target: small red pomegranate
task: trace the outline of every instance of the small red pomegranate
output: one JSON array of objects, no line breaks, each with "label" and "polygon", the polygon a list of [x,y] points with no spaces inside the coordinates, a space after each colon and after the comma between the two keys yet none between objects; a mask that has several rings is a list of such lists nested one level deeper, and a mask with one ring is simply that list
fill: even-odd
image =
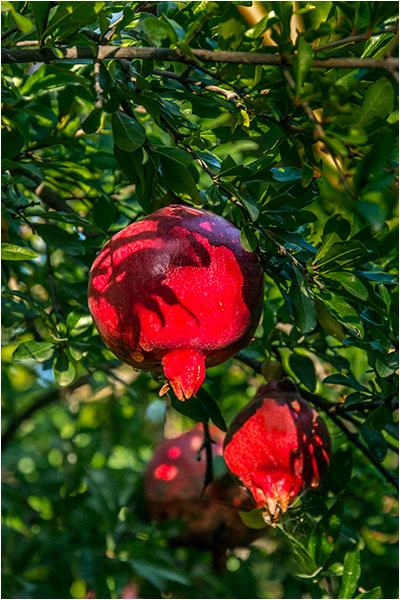
[{"label": "small red pomegranate", "polygon": [[295,385],[287,381],[279,381],[260,387],[253,401],[243,408],[234,419],[227,433],[224,445],[224,457],[229,470],[239,478],[255,499],[257,506],[265,509],[263,515],[266,523],[274,524],[299,494],[311,487],[316,487],[328,468],[330,451],[330,436],[325,423],[319,414],[305,401],[301,398]]},{"label": "small red pomegranate", "polygon": [[[203,442],[202,426],[197,427],[175,438],[164,440],[157,448],[146,470],[144,482],[144,491],[147,508],[152,519],[158,521],[169,519],[178,519],[184,522],[185,528],[178,538],[178,542],[212,550],[214,554],[223,557],[227,547],[247,545],[260,533],[245,527],[238,514],[238,510],[251,510],[255,505],[249,494],[240,487],[229,474],[213,481],[202,495],[206,465],[204,451],[200,452]],[[222,456],[224,434],[213,425],[209,430],[213,441],[213,456]]]},{"label": "small red pomegranate", "polygon": [[179,400],[188,399],[195,395],[204,380],[206,366],[216,365],[226,360],[248,344],[259,320],[263,296],[263,274],[256,255],[241,248],[238,229],[221,217],[202,209],[172,204],[130,225],[112,237],[103,248],[91,267],[88,290],[89,307],[97,327],[105,343],[120,359],[136,368],[161,372],[161,368]]}]

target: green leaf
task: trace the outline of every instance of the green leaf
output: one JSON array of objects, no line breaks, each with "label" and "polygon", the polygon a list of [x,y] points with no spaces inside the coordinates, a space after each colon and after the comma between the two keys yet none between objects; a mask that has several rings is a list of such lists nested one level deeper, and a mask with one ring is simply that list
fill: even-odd
[{"label": "green leaf", "polygon": [[163,156],[176,163],[176,168],[187,168],[193,161],[193,157],[185,150],[179,148],[166,146],[153,146],[152,151]]},{"label": "green leaf", "polygon": [[302,170],[296,167],[274,167],[269,170],[272,172],[273,177],[276,181],[283,182],[290,181],[301,180],[302,176]]},{"label": "green leaf", "polygon": [[338,282],[351,294],[356,297],[362,300],[367,301],[369,294],[367,288],[363,285],[359,278],[358,278],[352,273],[342,271],[344,272],[330,272],[327,276],[328,278]]},{"label": "green leaf", "polygon": [[213,397],[209,394],[207,390],[203,387],[197,392],[196,396],[200,402],[203,410],[210,418],[216,426],[220,429],[225,432],[227,431],[227,427],[223,416],[216,402]]},{"label": "green leaf", "polygon": [[318,523],[311,535],[309,540],[308,547],[309,551],[317,566],[324,566],[333,552],[338,538],[340,534],[343,515],[343,505],[339,500],[331,508],[328,512]]},{"label": "green leaf", "polygon": [[376,360],[375,366],[379,376],[385,378],[389,377],[394,374],[399,367],[399,352],[392,352],[387,355],[388,356],[380,357]]},{"label": "green leaf", "polygon": [[294,63],[294,70],[296,83],[296,87],[295,89],[297,95],[301,88],[310,68],[313,57],[313,52],[311,46],[308,44],[303,35],[299,35],[297,41],[297,54]]},{"label": "green leaf", "polygon": [[35,227],[40,235],[49,246],[64,250],[66,253],[74,255],[81,255],[83,250],[83,246],[78,234],[76,233],[70,233],[60,227],[54,225],[42,224],[37,224]]},{"label": "green leaf", "polygon": [[351,448],[345,449],[347,450],[341,449],[337,450],[331,457],[327,479],[327,483],[329,484],[329,488],[336,494],[340,493],[346,488],[347,484],[351,477],[352,473],[352,453]]},{"label": "green leaf", "polygon": [[356,389],[360,391],[369,391],[365,387],[360,384],[352,377],[339,374],[335,374],[327,377],[323,380],[324,385],[325,384],[329,383],[333,384],[337,384],[349,387]]},{"label": "green leaf", "polygon": [[183,585],[190,586],[190,580],[187,576],[164,564],[155,558],[152,558],[151,562],[143,559],[135,558],[131,558],[127,561],[135,573],[149,582],[158,589],[164,591],[166,588],[166,581],[173,581]]},{"label": "green leaf", "polygon": [[24,143],[24,139],[17,129],[13,129],[9,130],[5,128],[1,133],[1,143],[3,151],[2,154],[2,158],[11,160],[15,158],[20,152],[23,147]]},{"label": "green leaf", "polygon": [[378,586],[368,591],[363,592],[357,595],[355,599],[377,599],[382,598],[382,590],[381,586]]},{"label": "green leaf", "polygon": [[314,329],[316,325],[316,312],[313,298],[299,270],[294,266],[295,277],[292,281],[290,296],[293,303],[295,323],[298,330],[302,333],[306,333]]},{"label": "green leaf", "polygon": [[[314,560],[308,550],[295,536],[290,534],[285,528],[282,524],[278,523],[276,527],[283,533],[301,571],[301,575],[306,577],[315,574],[322,569],[317,567]],[[299,573],[296,575],[300,575]]]},{"label": "green leaf", "polygon": [[358,337],[362,338],[364,334],[364,328],[360,318],[359,312],[339,295],[324,291],[322,292],[318,292],[319,297],[322,301],[328,310],[341,323],[354,334]]},{"label": "green leaf", "polygon": [[35,21],[38,38],[40,40],[42,39],[42,35],[46,27],[48,17],[50,10],[50,2],[46,1],[31,1],[30,5]]},{"label": "green leaf", "polygon": [[240,232],[240,242],[243,248],[248,252],[253,252],[257,249],[258,245],[258,240],[255,234],[251,228],[247,225],[243,225]]},{"label": "green leaf", "polygon": [[16,349],[13,354],[13,360],[17,361],[30,360],[34,360],[40,362],[42,362],[52,357],[55,348],[54,344],[47,342],[28,341],[20,344]]},{"label": "green leaf", "polygon": [[101,117],[102,113],[101,109],[94,109],[86,118],[81,125],[82,129],[88,134],[93,134],[99,129],[101,121]]},{"label": "green leaf", "polygon": [[68,314],[66,322],[69,334],[69,335],[74,336],[79,335],[85,331],[93,325],[93,320],[90,314],[85,314],[74,312]]},{"label": "green leaf", "polygon": [[262,516],[262,509],[255,509],[251,511],[239,511],[238,513],[240,518],[245,525],[250,528],[258,530],[265,529],[267,525]]},{"label": "green leaf", "polygon": [[361,428],[361,433],[363,438],[367,444],[371,452],[379,462],[383,461],[387,453],[388,448],[387,443],[385,439],[380,431],[369,428],[367,424],[364,422]]},{"label": "green leaf", "polygon": [[[315,260],[315,268],[321,269],[323,272],[328,270],[326,266],[330,263],[336,263],[343,267],[348,265],[359,259],[368,255],[368,250],[359,240],[352,240],[345,242],[336,242],[328,249],[322,258],[317,256]],[[323,269],[320,267],[326,267]]]},{"label": "green leaf", "polygon": [[75,368],[73,364],[69,359],[66,353],[62,352],[56,359],[53,363],[53,372],[55,379],[57,383],[60,387],[64,387],[70,384],[74,380],[75,376]]},{"label": "green leaf", "polygon": [[359,126],[368,124],[377,117],[384,118],[393,110],[395,96],[393,87],[390,81],[386,77],[381,77],[372,85],[368,89],[362,105],[358,122]]},{"label": "green leaf", "polygon": [[105,2],[91,2],[83,1],[79,2],[75,1],[70,2],[66,1],[58,4],[56,11],[53,14],[42,36],[43,39],[55,33],[61,40],[65,40],[82,26],[86,27],[95,21],[99,13],[104,10]]},{"label": "green leaf", "polygon": [[173,43],[178,43],[178,37],[173,28],[169,23],[161,18],[158,18],[151,15],[147,15],[142,21],[142,27],[146,34],[153,40],[156,45],[161,43],[164,40],[168,40]]},{"label": "green leaf", "polygon": [[112,113],[111,122],[114,140],[116,145],[121,149],[125,151],[134,151],[141,147],[144,143],[146,138],[146,133],[144,128],[133,118],[119,111]]},{"label": "green leaf", "polygon": [[358,581],[361,573],[360,551],[358,547],[347,552],[345,556],[344,565],[344,569],[338,596],[339,599],[347,599],[352,598],[357,588]]},{"label": "green leaf", "polygon": [[28,248],[8,243],[1,243],[1,260],[12,260],[16,261],[32,259],[38,257],[37,253]]},{"label": "green leaf", "polygon": [[102,197],[98,199],[94,205],[93,210],[93,218],[95,225],[105,231],[111,226],[115,219],[116,213],[116,205],[115,201],[111,198],[106,197],[102,196]]},{"label": "green leaf", "polygon": [[290,367],[294,373],[307,388],[312,392],[315,390],[316,384],[316,377],[315,372],[314,365],[311,359],[307,356],[303,355],[294,352],[289,356],[289,361]]},{"label": "green leaf", "polygon": [[16,12],[14,12],[13,15],[15,21],[18,27],[24,34],[28,34],[33,31],[35,27],[33,23],[29,18],[19,14]]},{"label": "green leaf", "polygon": [[197,400],[195,397],[185,401],[186,402],[182,402],[177,399],[174,394],[171,394],[171,403],[174,409],[186,416],[197,422],[207,423],[209,419],[209,415],[205,411],[203,407]]},{"label": "green leaf", "polygon": [[350,235],[351,229],[350,223],[340,215],[337,214],[326,222],[323,232],[322,239],[322,243],[315,258],[315,262],[316,262],[322,259],[334,243],[341,241],[345,241],[348,237]]},{"label": "green leaf", "polygon": [[245,207],[252,221],[255,222],[257,219],[260,213],[260,211],[255,201],[251,199],[243,197],[243,194],[240,198],[241,202]]},{"label": "green leaf", "polygon": [[190,202],[196,205],[200,205],[204,204],[204,201],[198,190],[194,179],[191,173],[188,169],[178,168],[176,162],[168,158],[163,158],[162,163],[162,172],[165,182],[172,191],[180,195],[189,202]]},{"label": "green leaf", "polygon": [[383,283],[389,283],[396,284],[396,276],[388,273],[373,271],[356,271],[356,273],[371,281]]}]

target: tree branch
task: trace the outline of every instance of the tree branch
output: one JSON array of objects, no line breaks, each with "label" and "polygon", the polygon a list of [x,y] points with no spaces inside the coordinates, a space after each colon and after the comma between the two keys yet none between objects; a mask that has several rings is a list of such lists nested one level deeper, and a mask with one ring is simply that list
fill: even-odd
[{"label": "tree branch", "polygon": [[[53,62],[68,59],[68,60],[83,61],[96,59],[101,60],[122,59],[137,59],[161,61],[181,62],[190,64],[194,63],[192,56],[187,56],[179,50],[167,48],[141,47],[131,47],[101,46],[86,46],[58,47],[58,55],[54,53],[52,48],[31,49],[19,48],[10,49],[2,48],[1,57],[4,64],[14,63]],[[296,56],[251,52],[225,51],[216,51],[201,49],[190,49],[196,60],[217,63],[245,64],[281,66],[283,62],[290,64]],[[317,68],[381,68],[391,71],[398,68],[399,62],[397,58],[390,57],[382,58],[345,58],[313,59],[311,66]]]},{"label": "tree branch", "polygon": [[395,26],[393,26],[377,32],[371,33],[368,32],[363,34],[353,35],[337,40],[335,40],[324,45],[313,48],[314,52],[322,51],[338,46],[349,43],[355,43],[363,40],[367,40],[373,37],[391,33],[396,33],[399,29]]},{"label": "tree branch", "polygon": [[162,77],[173,79],[179,81],[185,85],[190,85],[204,89],[208,91],[222,95],[229,101],[239,108],[247,108],[240,100],[240,95],[236,92],[227,90],[222,88],[205,82],[192,77],[186,77],[182,74],[178,74],[167,70],[154,69],[152,74]]}]

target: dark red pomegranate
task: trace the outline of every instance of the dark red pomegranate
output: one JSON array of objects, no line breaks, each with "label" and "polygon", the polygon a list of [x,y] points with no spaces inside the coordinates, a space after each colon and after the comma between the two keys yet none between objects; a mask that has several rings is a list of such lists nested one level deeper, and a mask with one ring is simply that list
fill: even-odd
[{"label": "dark red pomegranate", "polygon": [[[146,470],[144,482],[144,493],[149,515],[153,520],[178,519],[184,522],[185,526],[177,541],[181,543],[188,544],[201,548],[210,549],[216,554],[224,554],[227,547],[247,545],[257,537],[260,533],[245,526],[238,515],[238,510],[251,510],[255,505],[249,494],[240,487],[229,473],[208,485],[202,497],[206,465],[204,450],[199,454],[203,441],[202,426],[197,427],[175,438],[164,440],[157,448]],[[214,426],[209,429],[213,441],[213,456],[222,456],[224,434]]]},{"label": "dark red pomegranate", "polygon": [[106,344],[120,359],[136,368],[161,372],[161,368],[179,400],[188,399],[196,394],[204,379],[205,367],[220,364],[248,344],[259,320],[263,296],[263,275],[256,255],[241,248],[238,229],[221,217],[202,209],[176,205],[170,205],[125,228],[108,241],[92,265],[88,287],[89,307],[99,332]]},{"label": "dark red pomegranate", "polygon": [[301,398],[295,385],[287,381],[279,381],[260,387],[253,401],[241,410],[234,419],[227,433],[224,445],[224,457],[229,470],[238,477],[253,496],[258,507],[264,508],[263,516],[267,523],[273,524],[301,492],[318,485],[329,465],[330,445],[330,436],[325,423],[321,417],[306,401]]}]

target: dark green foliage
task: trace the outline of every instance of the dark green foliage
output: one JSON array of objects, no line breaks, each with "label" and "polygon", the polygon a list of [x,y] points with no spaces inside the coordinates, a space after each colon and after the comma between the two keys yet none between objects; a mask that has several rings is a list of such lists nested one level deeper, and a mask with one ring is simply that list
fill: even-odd
[{"label": "dark green foliage", "polygon": [[[399,18],[395,2],[301,2],[296,14],[303,21],[302,34],[290,41],[293,2],[262,2],[266,16],[251,28],[238,11],[250,2],[3,2],[2,12],[3,45],[13,50],[34,38],[59,56],[58,46],[92,46],[95,58],[97,40],[110,45],[175,48],[192,58],[191,48],[247,52],[284,53],[295,58],[283,67],[246,64],[109,60],[95,66],[92,60],[2,65],[3,428],[3,598],[81,598],[91,589],[101,598],[120,598],[125,584],[134,578],[142,598],[170,597],[177,598],[397,598],[396,512],[398,323],[397,216],[397,85],[391,69],[338,66],[321,69],[313,66],[312,59],[383,58],[396,52],[393,26]],[[207,371],[206,383],[196,398],[184,404],[169,396],[158,397],[164,378],[131,371],[104,347],[86,307],[88,271],[98,251],[110,236],[135,220],[163,206],[178,202],[192,203],[224,216],[239,227],[243,248],[257,251],[265,271],[265,311],[252,343],[240,356]],[[252,547],[230,551],[223,569],[211,552],[172,545],[182,522],[150,523],[143,500],[142,476],[155,444],[162,439],[165,422],[169,433],[209,421],[223,429],[252,397],[275,361],[281,362],[284,370],[323,415],[329,425],[333,445],[330,471],[318,490],[308,492],[291,507],[276,529],[268,528]],[[261,35],[269,28],[276,47],[263,47]],[[260,515],[245,515],[245,523],[260,528]],[[327,46],[330,42],[357,34],[363,38]],[[214,473],[225,471],[223,465],[214,464]]]}]

